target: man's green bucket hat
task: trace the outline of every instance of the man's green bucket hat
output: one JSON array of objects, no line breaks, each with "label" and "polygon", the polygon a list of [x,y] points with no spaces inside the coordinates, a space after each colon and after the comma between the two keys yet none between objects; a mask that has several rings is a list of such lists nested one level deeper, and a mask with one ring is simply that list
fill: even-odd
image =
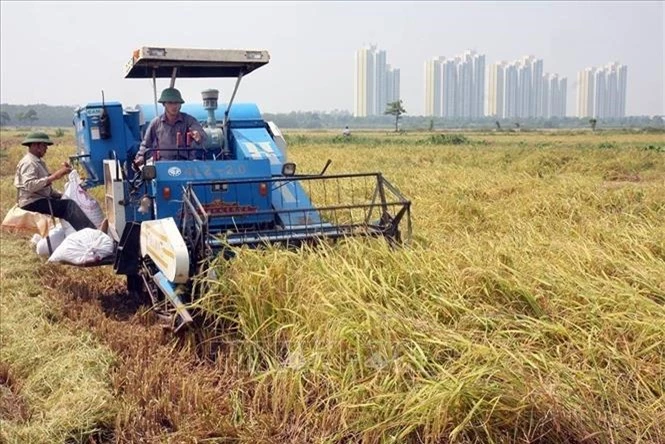
[{"label": "man's green bucket hat", "polygon": [[42,132],[33,132],[28,134],[26,138],[22,141],[22,145],[27,146],[33,143],[44,143],[48,145],[54,145],[47,134]]},{"label": "man's green bucket hat", "polygon": [[158,102],[163,104],[164,102],[184,103],[180,91],[175,88],[165,88],[162,92]]}]

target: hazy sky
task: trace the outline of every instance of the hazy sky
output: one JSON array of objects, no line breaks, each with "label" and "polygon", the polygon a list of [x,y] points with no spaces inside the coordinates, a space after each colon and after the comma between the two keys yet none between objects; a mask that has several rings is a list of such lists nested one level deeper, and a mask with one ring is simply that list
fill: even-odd
[{"label": "hazy sky", "polygon": [[[236,100],[256,102],[263,113],[343,109],[353,111],[354,51],[371,42],[387,52],[387,62],[401,71],[401,95],[409,115],[424,114],[424,61],[435,56],[454,56],[470,48],[486,55],[486,64],[533,55],[544,60],[544,71],[568,77],[568,116],[575,113],[578,70],[618,61],[628,66],[627,115],[665,114],[664,42],[665,38],[664,1],[655,2],[395,2],[91,2],[22,2],[1,0],[1,53],[0,102],[14,104],[79,105],[99,100],[103,88],[107,100],[118,100],[125,106],[152,102],[151,80],[122,78],[122,69],[136,47],[149,46],[245,49],[268,49],[272,61],[243,80]],[[213,87],[220,89],[220,101],[227,102],[233,82],[213,79],[197,80],[179,79],[176,83],[188,102],[200,102],[200,90]],[[168,86],[168,79],[158,80],[158,89]]]}]

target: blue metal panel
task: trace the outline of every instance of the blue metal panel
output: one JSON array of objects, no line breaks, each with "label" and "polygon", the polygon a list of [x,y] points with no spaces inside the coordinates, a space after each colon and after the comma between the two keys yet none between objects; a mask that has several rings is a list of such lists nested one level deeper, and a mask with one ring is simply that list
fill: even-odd
[{"label": "blue metal panel", "polygon": [[[271,173],[276,176],[281,175],[281,171],[284,161],[284,155],[265,128],[231,128],[230,133],[230,144],[238,159],[254,160],[259,159],[269,159],[271,168]],[[312,204],[301,183],[297,181],[286,181],[279,184],[271,191],[273,207],[277,210],[283,209],[290,210],[312,208]],[[300,212],[278,213],[285,227],[317,224],[321,223],[319,214],[315,211],[304,211]]]},{"label": "blue metal panel", "polygon": [[[76,133],[77,153],[80,162],[84,167],[87,173],[86,187],[99,185],[103,183],[103,159],[118,158],[122,163],[137,149],[140,142],[138,138],[138,116],[134,114],[124,115],[121,104],[117,102],[107,102],[103,108],[102,103],[90,103],[76,110],[73,121]],[[100,130],[100,118],[105,107],[110,124],[110,138],[103,139]]]},{"label": "blue metal panel", "polygon": [[[258,183],[246,184],[227,184],[229,180],[270,178],[270,166],[267,159],[249,161],[245,160],[237,161],[230,160],[220,161],[159,161],[155,163],[157,177],[153,180],[155,195],[156,218],[174,217],[179,224],[181,215],[183,187],[191,183],[197,196],[209,215],[219,216],[210,220],[210,227],[230,227],[273,222],[272,214],[253,214],[271,209],[270,193],[260,194]],[[170,188],[170,199],[165,197],[164,188]],[[229,217],[222,216],[230,213],[242,213]]]},{"label": "blue metal panel", "polygon": [[284,162],[284,155],[274,142],[272,138],[265,128],[231,128],[229,138],[231,149],[237,159],[245,159],[249,160],[266,159],[270,161],[272,174],[277,175],[281,174],[281,169]]},{"label": "blue metal panel", "polygon": [[124,116],[125,124],[127,128],[129,135],[131,141],[138,141],[142,139],[140,129],[140,112],[137,110],[126,110]]},{"label": "blue metal panel", "polygon": [[[269,159],[271,167],[271,173],[276,176],[281,174],[281,170],[285,160],[284,155],[265,128],[231,128],[230,133],[230,144],[238,159],[254,160],[259,159]],[[290,210],[312,208],[312,204],[301,183],[297,181],[286,181],[275,186],[271,193],[273,207],[277,210],[283,209]],[[277,213],[286,227],[293,226],[320,224],[320,215],[315,211],[304,211],[300,212]]]},{"label": "blue metal panel", "polygon": [[[286,180],[281,182],[275,182],[271,194],[273,207],[277,210],[283,209],[286,210],[307,209],[314,208],[308,195],[299,181],[290,181]],[[286,229],[287,228],[302,226],[316,226],[321,224],[320,216],[317,211],[310,210],[284,213],[277,212]]]}]

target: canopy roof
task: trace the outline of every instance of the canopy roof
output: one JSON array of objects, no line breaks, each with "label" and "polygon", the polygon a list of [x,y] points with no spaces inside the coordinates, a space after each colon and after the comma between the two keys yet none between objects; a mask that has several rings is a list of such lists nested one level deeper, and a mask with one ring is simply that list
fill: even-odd
[{"label": "canopy roof", "polygon": [[265,50],[196,49],[185,48],[143,47],[134,51],[132,59],[125,66],[125,78],[150,78],[154,76],[158,78],[173,78],[173,68],[177,68],[176,76],[180,78],[216,78],[237,77],[241,74],[245,75],[268,63],[271,55]]}]

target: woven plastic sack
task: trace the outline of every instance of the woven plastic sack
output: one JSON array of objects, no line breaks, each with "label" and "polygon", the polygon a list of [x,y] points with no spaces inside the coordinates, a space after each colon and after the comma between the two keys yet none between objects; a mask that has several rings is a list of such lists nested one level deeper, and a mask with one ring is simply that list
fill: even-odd
[{"label": "woven plastic sack", "polygon": [[[48,232],[48,236],[37,239],[36,246],[36,250],[37,254],[44,257],[48,257],[55,251],[68,235],[72,234],[76,231],[71,226],[65,227],[64,224],[58,224]],[[33,236],[33,242],[35,239]]]},{"label": "woven plastic sack", "polygon": [[32,233],[36,233],[43,237],[47,235],[50,229],[54,227],[54,223],[52,217],[40,213],[23,210],[18,205],[14,205],[5,216],[2,223],[2,228],[11,231],[26,231]]},{"label": "woven plastic sack", "polygon": [[89,265],[97,263],[114,254],[114,244],[112,239],[102,231],[89,228],[85,228],[74,233],[66,237],[64,241],[58,246],[48,260],[48,262],[57,262],[66,263],[74,265]]},{"label": "woven plastic sack", "polygon": [[66,183],[62,198],[65,199],[70,199],[76,202],[81,209],[96,227],[100,226],[105,218],[103,211],[97,201],[84,189],[81,186],[82,181],[77,170],[72,170],[69,174],[67,183]]}]

